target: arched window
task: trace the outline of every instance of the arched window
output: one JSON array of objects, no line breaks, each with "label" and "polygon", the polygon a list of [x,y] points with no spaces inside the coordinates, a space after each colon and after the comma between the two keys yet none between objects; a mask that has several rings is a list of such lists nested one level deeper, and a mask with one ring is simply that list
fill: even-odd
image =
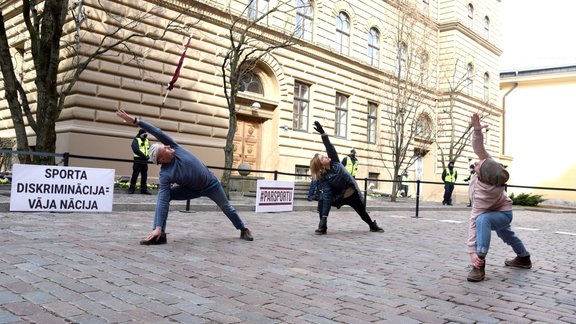
[{"label": "arched window", "polygon": [[433,125],[431,117],[426,113],[421,113],[416,120],[415,135],[417,138],[429,140],[432,136],[432,125]]},{"label": "arched window", "polygon": [[397,64],[397,72],[398,77],[402,77],[404,70],[406,67],[406,61],[408,53],[408,48],[406,43],[404,42],[400,42],[398,43]]},{"label": "arched window", "polygon": [[256,74],[252,72],[247,72],[243,74],[240,80],[240,91],[244,91],[251,92],[261,95],[264,95],[264,89],[261,78]]},{"label": "arched window", "polygon": [[310,0],[296,0],[297,9],[296,14],[296,36],[299,38],[310,41],[312,40],[313,30],[313,26],[314,14],[312,5]]},{"label": "arched window", "polygon": [[489,39],[490,29],[490,18],[487,16],[485,16],[484,21],[484,35],[486,39]]},{"label": "arched window", "polygon": [[350,34],[350,19],[348,15],[344,12],[340,12],[336,19],[336,43],[337,49],[340,54],[349,54]]},{"label": "arched window", "polygon": [[484,75],[484,81],[483,79],[484,85],[483,83],[484,96],[484,100],[487,104],[489,101],[490,97],[490,93],[489,89],[490,85],[490,77],[488,72],[487,71]]},{"label": "arched window", "polygon": [[420,78],[421,84],[426,85],[429,77],[429,54],[425,51],[423,51],[420,57]]},{"label": "arched window", "polygon": [[467,67],[466,78],[466,87],[467,93],[468,95],[472,95],[473,85],[474,71],[474,67],[472,63],[468,63]]},{"label": "arched window", "polygon": [[468,11],[467,24],[470,29],[473,29],[474,13],[474,7],[472,3],[469,3],[468,6]]},{"label": "arched window", "polygon": [[379,62],[380,32],[374,27],[372,27],[369,32],[368,37],[368,54],[369,64],[373,66],[378,67],[379,66]]}]

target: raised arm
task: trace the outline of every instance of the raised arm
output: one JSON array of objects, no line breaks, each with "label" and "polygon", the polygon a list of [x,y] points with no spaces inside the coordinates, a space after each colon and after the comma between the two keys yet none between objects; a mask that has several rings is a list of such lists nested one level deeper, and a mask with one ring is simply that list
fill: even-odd
[{"label": "raised arm", "polygon": [[490,157],[484,146],[484,137],[481,129],[487,128],[489,126],[480,124],[480,118],[478,114],[474,113],[471,118],[471,123],[473,127],[472,142],[472,146],[475,153],[480,160],[486,159]]},{"label": "raised arm", "polygon": [[145,130],[163,144],[170,146],[174,146],[178,145],[172,138],[163,132],[155,126],[147,122],[138,119],[129,115],[122,109],[117,109],[116,115],[123,120],[128,124],[130,124],[138,126]]},{"label": "raised arm", "polygon": [[314,129],[321,134],[322,138],[322,140],[326,149],[326,152],[328,156],[332,161],[332,162],[336,162],[340,163],[340,161],[338,157],[338,155],[334,147],[331,143],[328,136],[324,131],[322,126],[321,125],[318,121],[314,121]]}]

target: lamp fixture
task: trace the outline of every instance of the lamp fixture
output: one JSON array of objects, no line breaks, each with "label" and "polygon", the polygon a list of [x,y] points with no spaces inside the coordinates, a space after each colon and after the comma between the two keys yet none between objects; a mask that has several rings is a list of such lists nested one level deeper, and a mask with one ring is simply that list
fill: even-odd
[{"label": "lamp fixture", "polygon": [[251,110],[254,111],[256,111],[261,108],[261,104],[258,102],[254,102],[251,106]]}]

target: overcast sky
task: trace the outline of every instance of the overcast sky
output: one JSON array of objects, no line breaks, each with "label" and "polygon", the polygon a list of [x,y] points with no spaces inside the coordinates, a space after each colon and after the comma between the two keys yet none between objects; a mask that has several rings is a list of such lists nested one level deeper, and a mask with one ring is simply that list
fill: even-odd
[{"label": "overcast sky", "polygon": [[576,0],[502,0],[501,7],[502,40],[501,47],[503,51],[501,58],[501,71],[519,70],[543,67],[554,67],[568,65],[576,65]]}]

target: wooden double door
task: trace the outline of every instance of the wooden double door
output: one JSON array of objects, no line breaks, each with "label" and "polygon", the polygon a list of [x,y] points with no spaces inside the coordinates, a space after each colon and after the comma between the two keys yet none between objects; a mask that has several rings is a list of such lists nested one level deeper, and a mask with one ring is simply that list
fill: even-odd
[{"label": "wooden double door", "polygon": [[261,130],[261,122],[254,120],[239,117],[237,121],[237,127],[233,142],[234,146],[234,158],[233,167],[237,168],[239,164],[243,162],[250,164],[252,170],[256,170],[259,169],[260,144]]}]

